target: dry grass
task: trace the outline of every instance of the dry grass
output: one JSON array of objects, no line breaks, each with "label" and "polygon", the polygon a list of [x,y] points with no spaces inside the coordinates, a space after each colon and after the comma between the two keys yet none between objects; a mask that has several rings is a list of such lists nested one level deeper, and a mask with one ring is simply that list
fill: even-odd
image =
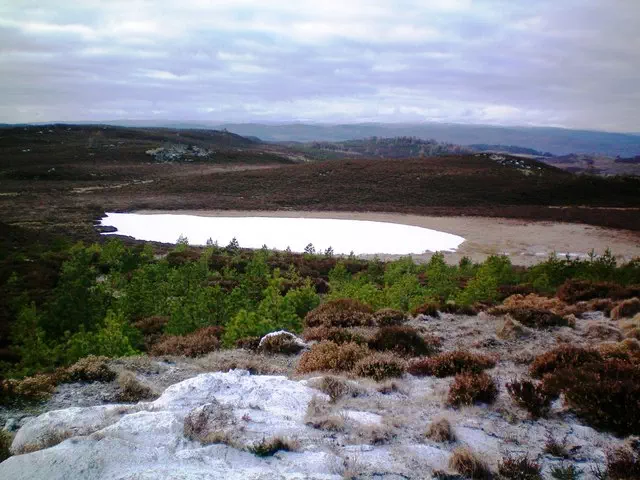
[{"label": "dry grass", "polygon": [[617,341],[622,340],[623,336],[622,332],[612,324],[601,322],[597,323],[593,323],[588,326],[585,331],[585,334],[587,338],[598,340],[610,340]]},{"label": "dry grass", "polygon": [[177,335],[168,335],[163,337],[155,344],[151,348],[150,354],[156,356],[171,355],[193,357],[201,356],[218,349],[220,345],[219,337],[220,333],[219,327],[206,327],[183,336]]},{"label": "dry grass", "polygon": [[518,406],[527,410],[532,418],[535,419],[548,416],[552,400],[552,397],[543,389],[541,384],[537,384],[527,380],[514,380],[506,384],[506,388],[510,396]]},{"label": "dry grass", "polygon": [[426,432],[426,437],[434,441],[439,442],[455,442],[456,438],[455,433],[448,419],[444,418],[440,418],[431,422]]},{"label": "dry grass", "polygon": [[408,321],[407,317],[402,311],[389,308],[379,310],[374,313],[374,321],[377,326],[380,327],[398,326]]},{"label": "dry grass", "polygon": [[74,436],[70,430],[65,430],[59,429],[53,431],[47,432],[41,436],[38,442],[32,443],[24,444],[13,453],[17,454],[22,454],[31,453],[48,448],[52,447]]},{"label": "dry grass", "polygon": [[541,468],[539,464],[534,461],[529,459],[527,455],[515,457],[509,456],[503,458],[498,467],[498,472],[501,479],[508,480],[543,480],[541,473]]},{"label": "dry grass", "polygon": [[614,320],[618,320],[624,318],[630,318],[640,312],[640,298],[635,297],[630,299],[620,302],[616,307],[612,309],[611,314],[611,318]]},{"label": "dry grass", "polygon": [[305,318],[305,327],[318,327],[320,326],[335,327],[370,326],[374,324],[373,312],[371,308],[364,304],[358,301],[350,299],[340,299],[324,303],[308,313]]},{"label": "dry grass", "polygon": [[134,373],[126,371],[119,374],[117,380],[120,389],[117,395],[117,400],[121,402],[125,402],[129,403],[152,399],[156,396],[150,388],[139,381]]},{"label": "dry grass", "polygon": [[459,350],[449,352],[445,352],[429,358],[422,358],[411,361],[408,366],[407,371],[414,375],[427,375],[442,378],[464,372],[473,372],[478,373],[486,369],[494,368],[496,364],[496,360],[492,357],[486,355]]},{"label": "dry grass", "polygon": [[357,344],[353,342],[349,343],[339,344],[329,341],[324,341],[312,346],[310,350],[303,353],[300,359],[297,369],[297,373],[307,373],[315,371],[351,371],[359,361],[370,353],[368,347]]},{"label": "dry grass", "polygon": [[261,441],[247,447],[247,451],[259,457],[266,457],[271,456],[280,451],[296,451],[301,447],[297,440],[281,436],[277,436],[269,439],[262,439]]},{"label": "dry grass", "polygon": [[467,447],[458,447],[453,452],[449,462],[449,467],[467,478],[483,480],[488,480],[492,478],[492,474],[487,464],[476,454]]},{"label": "dry grass", "polygon": [[551,435],[547,437],[543,451],[548,454],[555,457],[565,459],[570,459],[571,455],[567,447],[566,438],[561,442]]},{"label": "dry grass", "polygon": [[309,403],[305,417],[305,424],[312,426],[314,428],[329,431],[338,432],[343,431],[346,423],[345,416],[338,413],[334,413],[330,404],[316,396],[314,396]]},{"label": "dry grass", "polygon": [[58,380],[52,375],[48,374],[38,374],[31,377],[27,377],[21,380],[11,379],[4,380],[2,383],[3,396],[8,400],[27,401],[42,401],[47,399],[53,394]]},{"label": "dry grass", "polygon": [[388,443],[395,438],[396,434],[391,426],[386,424],[379,425],[377,424],[361,424],[354,428],[352,435],[356,441],[370,445],[382,445]]},{"label": "dry grass", "polygon": [[191,440],[198,441],[203,444],[220,443],[233,444],[230,432],[235,424],[235,419],[230,409],[224,407],[215,401],[196,408],[187,414],[184,420],[184,435]]},{"label": "dry grass", "polygon": [[335,403],[342,398],[348,396],[356,396],[360,392],[354,384],[343,378],[335,376],[325,376],[313,382],[313,387],[316,388],[326,394],[330,397],[331,402]]},{"label": "dry grass", "polygon": [[463,373],[456,375],[450,386],[449,392],[447,398],[447,405],[454,406],[471,405],[477,403],[485,403],[490,404],[494,402],[498,394],[498,389],[496,384],[490,376],[483,372],[481,373]]},{"label": "dry grass", "polygon": [[402,377],[406,370],[406,363],[400,358],[391,353],[383,352],[377,352],[363,358],[356,363],[352,371],[358,376],[371,378],[376,381],[381,381],[389,378]]},{"label": "dry grass", "polygon": [[0,430],[0,462],[4,461],[11,456],[10,447],[13,440],[13,435],[5,430]]}]

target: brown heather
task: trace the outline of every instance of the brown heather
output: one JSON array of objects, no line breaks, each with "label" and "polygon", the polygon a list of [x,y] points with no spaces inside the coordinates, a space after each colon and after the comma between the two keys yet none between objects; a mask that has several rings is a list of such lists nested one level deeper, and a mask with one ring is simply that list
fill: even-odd
[{"label": "brown heather", "polygon": [[259,350],[267,354],[272,354],[295,355],[305,348],[297,342],[295,338],[285,334],[281,334],[279,335],[272,335],[267,337],[262,340],[262,344],[259,346]]},{"label": "brown heather", "polygon": [[315,327],[304,329],[302,336],[307,341],[319,341],[328,340],[339,344],[353,342],[360,344],[366,344],[367,340],[361,335],[344,328],[330,327],[322,326],[320,327]]},{"label": "brown heather", "polygon": [[485,355],[459,350],[454,351],[445,352],[432,357],[421,358],[411,361],[408,366],[407,371],[413,375],[422,375],[435,376],[441,378],[455,375],[464,372],[473,372],[478,373],[486,369],[494,368],[496,364],[496,360],[492,357]]},{"label": "brown heather", "polygon": [[151,349],[150,354],[156,356],[171,355],[193,357],[201,356],[218,349],[220,345],[219,337],[220,333],[220,328],[215,326],[202,328],[184,336],[174,335],[167,335],[161,338]]},{"label": "brown heather", "polygon": [[[439,349],[431,343],[429,343],[420,335],[416,329],[408,326],[393,326],[380,328],[369,342],[369,348],[380,351],[387,351],[391,350],[400,355],[408,357],[431,355],[435,354]],[[429,337],[432,343],[433,337]]]},{"label": "brown heather", "polygon": [[300,359],[297,369],[298,373],[307,373],[315,371],[351,371],[359,360],[370,354],[368,347],[357,344],[353,342],[341,344],[329,341],[324,341],[312,346],[311,349],[303,353]]},{"label": "brown heather", "polygon": [[588,301],[594,299],[608,299],[619,300],[636,296],[640,296],[640,286],[636,285],[634,286],[624,287],[618,284],[609,282],[594,282],[582,280],[566,280],[564,284],[559,287],[556,294],[559,299],[569,304],[574,304],[580,301]]},{"label": "brown heather", "polygon": [[541,384],[537,384],[529,380],[514,380],[506,384],[506,388],[510,396],[518,406],[527,410],[532,418],[535,419],[542,417],[546,417],[549,411],[552,400],[552,396],[542,388]]},{"label": "brown heather", "polygon": [[607,465],[606,478],[613,480],[637,480],[640,476],[640,450],[637,439],[629,446],[621,447],[608,451],[606,465]]},{"label": "brown heather", "polygon": [[570,345],[561,345],[536,357],[530,366],[530,374],[535,378],[540,378],[547,373],[551,373],[560,368],[578,367],[588,362],[597,361],[601,360],[601,355],[596,351],[592,349]]},{"label": "brown heather", "polygon": [[453,406],[471,405],[477,403],[485,403],[490,404],[494,402],[498,394],[498,389],[493,379],[483,371],[482,373],[463,373],[456,375],[450,387],[447,399],[447,404]]},{"label": "brown heather", "polygon": [[90,355],[78,361],[74,364],[66,369],[62,374],[61,381],[68,382],[108,382],[116,378],[116,373],[108,367],[108,363],[109,359],[107,357]]},{"label": "brown heather", "polygon": [[305,318],[305,327],[316,327],[320,326],[335,327],[372,326],[374,321],[372,309],[366,305],[356,300],[350,299],[339,299],[330,301],[322,304],[307,314]]},{"label": "brown heather", "polygon": [[374,317],[375,324],[379,327],[385,327],[402,325],[404,323],[409,319],[406,316],[402,311],[389,308],[385,308],[375,312]]},{"label": "brown heather", "polygon": [[624,318],[632,318],[635,314],[640,313],[640,299],[636,297],[631,299],[625,300],[619,303],[616,307],[612,309],[611,314],[611,319],[618,320]]},{"label": "brown heather", "polygon": [[256,351],[258,348],[260,343],[261,337],[255,337],[244,337],[237,340],[235,344],[236,348],[241,349],[252,351]]},{"label": "brown heather", "polygon": [[541,469],[539,464],[533,460],[530,460],[527,455],[517,457],[507,456],[500,463],[498,468],[499,478],[506,480],[543,480],[541,473]]},{"label": "brown heather", "polygon": [[376,381],[381,381],[389,378],[402,377],[406,370],[406,365],[404,361],[393,354],[385,352],[377,352],[363,358],[357,362],[353,369],[353,373],[358,376],[371,378]]}]

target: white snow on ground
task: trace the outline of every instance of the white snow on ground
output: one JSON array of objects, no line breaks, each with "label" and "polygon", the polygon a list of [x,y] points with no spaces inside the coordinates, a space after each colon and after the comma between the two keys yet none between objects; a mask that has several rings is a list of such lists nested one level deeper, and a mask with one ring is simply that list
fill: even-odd
[{"label": "white snow on ground", "polygon": [[245,217],[215,217],[174,214],[153,214],[109,213],[101,221],[102,226],[116,227],[119,235],[131,236],[140,240],[174,243],[181,235],[187,237],[191,245],[204,245],[210,237],[224,247],[235,237],[243,248],[261,248],[263,244],[282,251],[289,247],[292,251],[303,252],[306,246],[311,242],[319,252],[331,246],[336,254],[348,254],[353,251],[357,254],[405,254],[455,250],[466,240],[459,236],[421,227],[392,223],[369,221],[319,218]]}]

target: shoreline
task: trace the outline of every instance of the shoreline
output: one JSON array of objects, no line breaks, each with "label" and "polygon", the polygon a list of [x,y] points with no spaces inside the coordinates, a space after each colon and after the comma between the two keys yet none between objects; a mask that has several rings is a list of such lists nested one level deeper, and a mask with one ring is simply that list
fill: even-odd
[{"label": "shoreline", "polygon": [[[465,216],[423,216],[411,214],[363,212],[286,210],[267,211],[263,210],[142,210],[127,212],[146,215],[161,214],[191,215],[209,217],[269,217],[292,218],[326,218],[374,221],[409,225],[437,230],[461,236],[466,239],[455,252],[444,252],[445,258],[449,263],[457,263],[464,255],[475,261],[481,261],[491,254],[507,254],[514,265],[528,266],[544,261],[553,251],[559,255],[586,256],[592,250],[601,255],[608,247],[620,261],[627,261],[640,256],[640,235],[634,232],[580,224],[487,217]],[[432,253],[410,255],[418,262],[428,261]],[[384,260],[396,259],[402,255],[377,255]],[[369,258],[373,255],[361,255],[362,258]]]}]

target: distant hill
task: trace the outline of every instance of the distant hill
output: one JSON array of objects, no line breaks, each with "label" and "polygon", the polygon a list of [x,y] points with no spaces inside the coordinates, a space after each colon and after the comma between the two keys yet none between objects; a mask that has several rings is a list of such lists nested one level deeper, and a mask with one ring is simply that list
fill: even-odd
[{"label": "distant hill", "polygon": [[329,125],[294,123],[288,124],[271,124],[243,123],[241,124],[222,124],[215,128],[223,128],[243,136],[254,136],[266,141],[279,142],[305,142],[322,141],[335,142],[374,137],[416,137],[424,140],[433,139],[439,142],[461,145],[471,145],[476,144],[516,146],[556,155],[577,154],[598,154],[610,156],[632,157],[640,153],[640,135],[542,127],[508,127],[477,125],[426,123],[422,124],[357,124]]}]

